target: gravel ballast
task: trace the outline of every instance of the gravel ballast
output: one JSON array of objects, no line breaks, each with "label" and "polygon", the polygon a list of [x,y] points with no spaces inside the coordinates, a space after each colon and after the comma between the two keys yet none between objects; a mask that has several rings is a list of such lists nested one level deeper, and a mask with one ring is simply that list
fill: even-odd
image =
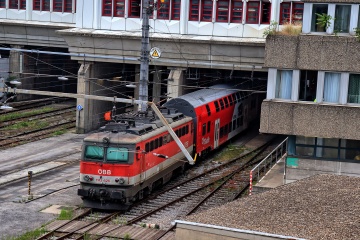
[{"label": "gravel ballast", "polygon": [[309,239],[360,239],[360,178],[356,177],[329,175],[318,175],[281,186],[269,191],[248,197],[187,217],[183,220],[187,221],[233,228],[264,232],[274,234],[291,236]]}]

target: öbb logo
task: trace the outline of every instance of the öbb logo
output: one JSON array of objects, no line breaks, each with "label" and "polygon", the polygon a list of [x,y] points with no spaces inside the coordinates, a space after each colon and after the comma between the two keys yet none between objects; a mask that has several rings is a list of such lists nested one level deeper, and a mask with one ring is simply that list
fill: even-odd
[{"label": "\u00f6bb logo", "polygon": [[98,172],[98,174],[109,175],[111,175],[111,170],[99,169]]}]

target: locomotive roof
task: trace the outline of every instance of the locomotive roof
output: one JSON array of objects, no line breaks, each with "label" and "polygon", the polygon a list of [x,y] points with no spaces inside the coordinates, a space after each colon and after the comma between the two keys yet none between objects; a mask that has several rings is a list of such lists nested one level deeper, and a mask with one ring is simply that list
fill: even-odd
[{"label": "locomotive roof", "polygon": [[[162,132],[167,131],[161,122],[159,124],[159,120],[150,123],[135,127],[131,127],[118,132],[107,131],[103,131],[91,134],[84,138],[84,142],[102,143],[104,138],[109,138],[111,144],[120,144],[118,143],[132,144],[154,137]],[[172,128],[174,128],[192,120],[190,117],[183,116],[185,117],[173,122],[167,118],[167,120]],[[139,129],[148,129],[144,134],[139,134]]]},{"label": "locomotive roof", "polygon": [[[209,88],[203,89],[186,94],[170,100],[168,101],[169,105],[175,104],[178,99],[186,100],[189,104],[195,108],[199,106],[203,105],[230,94],[238,92],[238,90],[234,89],[232,85],[226,84],[220,84],[212,86]],[[167,105],[166,103],[165,106]]]}]

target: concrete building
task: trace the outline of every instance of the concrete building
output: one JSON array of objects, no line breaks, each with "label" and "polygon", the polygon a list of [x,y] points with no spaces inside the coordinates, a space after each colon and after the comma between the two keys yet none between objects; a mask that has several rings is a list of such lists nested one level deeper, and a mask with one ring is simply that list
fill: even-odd
[{"label": "concrete building", "polygon": [[[360,1],[336,0],[338,1],[305,0],[302,33],[298,36],[285,36],[277,35],[269,36],[266,41],[265,60],[264,66],[269,68],[268,79],[267,96],[262,105],[261,116],[260,132],[267,133],[289,135],[288,154],[286,162],[286,183],[320,173],[330,173],[342,175],[360,175],[360,132],[360,124],[358,120],[360,116],[360,45],[357,30],[360,26],[359,7]],[[328,16],[328,27],[317,24],[319,15]]]},{"label": "concrete building", "polygon": [[[0,0],[0,54],[4,57],[9,57],[11,75],[24,80],[22,87],[32,89],[37,85],[42,85],[52,80],[41,81],[38,76],[33,78],[24,74],[69,75],[74,83],[65,91],[110,96],[130,96],[137,99],[137,93],[124,89],[124,82],[130,81],[134,82],[138,81],[142,20],[142,0]],[[239,77],[239,81],[244,77],[266,77],[267,69],[264,65],[264,50],[265,42],[263,33],[272,22],[302,21],[303,3],[298,1],[262,0],[247,1],[239,0],[221,0],[217,1],[199,0],[165,0],[156,2],[150,21],[150,38],[151,46],[161,48],[161,57],[150,62],[151,67],[150,76],[149,96],[155,101],[164,100],[162,96],[175,97],[182,94],[184,85],[198,85],[201,81],[212,82],[216,72],[216,79],[224,79],[224,74],[231,77]],[[78,113],[77,122],[78,132],[86,132],[98,127],[105,109],[111,107],[112,103],[90,100],[78,99],[77,103],[83,106],[84,110]],[[55,65],[57,70],[64,69],[63,63],[71,64],[77,68],[64,71],[41,71],[38,66],[39,62]],[[68,53],[55,61],[54,52]],[[43,59],[45,54],[39,50],[48,51],[47,60]],[[49,88],[58,84],[49,84]],[[21,49],[29,52],[18,51]]]}]

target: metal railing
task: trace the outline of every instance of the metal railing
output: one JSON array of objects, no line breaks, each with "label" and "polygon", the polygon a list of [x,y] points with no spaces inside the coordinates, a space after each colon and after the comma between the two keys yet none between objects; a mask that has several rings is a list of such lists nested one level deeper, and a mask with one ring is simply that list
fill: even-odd
[{"label": "metal railing", "polygon": [[265,175],[278,161],[284,157],[286,153],[287,147],[288,138],[284,140],[270,153],[257,165],[250,171],[250,176],[249,195],[253,194],[252,193],[253,181],[255,180],[259,180],[261,176]]}]

